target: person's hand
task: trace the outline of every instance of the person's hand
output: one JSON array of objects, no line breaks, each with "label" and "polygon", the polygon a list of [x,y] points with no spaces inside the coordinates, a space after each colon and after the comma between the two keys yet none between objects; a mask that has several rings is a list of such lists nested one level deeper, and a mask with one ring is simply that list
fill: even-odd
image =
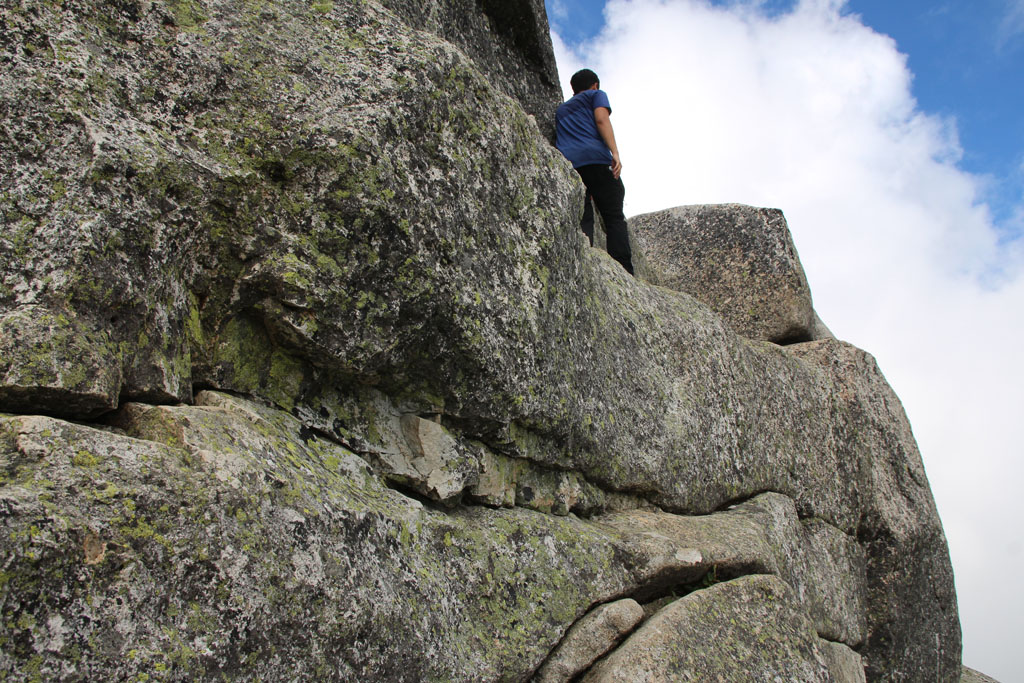
[{"label": "person's hand", "polygon": [[622,168],[622,164],[617,153],[613,153],[613,162],[611,166],[612,173],[614,178],[618,179],[620,175]]}]

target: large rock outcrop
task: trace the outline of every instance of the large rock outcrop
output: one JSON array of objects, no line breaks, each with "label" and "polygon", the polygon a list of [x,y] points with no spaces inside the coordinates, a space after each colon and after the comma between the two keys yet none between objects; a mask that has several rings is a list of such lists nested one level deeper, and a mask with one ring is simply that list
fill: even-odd
[{"label": "large rock outcrop", "polygon": [[[674,601],[651,617],[620,647],[583,678],[585,683],[648,681],[776,681],[781,680],[815,682],[843,681],[839,671],[831,672],[819,647],[819,641],[805,615],[798,610],[790,588],[776,577],[747,576],[699,591]],[[709,641],[730,643],[726,654],[696,645]]]},{"label": "large rock outcrop", "polygon": [[415,28],[432,32],[464,50],[487,79],[515,98],[529,115],[534,116],[543,134],[554,141],[554,111],[561,102],[561,90],[548,28],[544,0],[383,0],[383,4]]},{"label": "large rock outcrop", "polygon": [[637,265],[638,276],[650,282],[690,294],[720,314],[737,333],[750,338],[786,344],[828,337],[814,312],[810,289],[782,211],[732,204],[677,207],[633,217],[629,221],[632,238],[640,255]]},{"label": "large rock outcrop", "polygon": [[629,597],[655,610],[702,585],[728,585],[730,577],[757,575],[791,587],[783,610],[800,615],[801,635],[817,650],[833,639],[855,645],[864,642],[864,554],[853,538],[817,520],[800,520],[790,498],[767,493],[731,510],[695,518],[636,508],[583,520],[513,507],[437,508],[391,489],[354,452],[313,433],[288,413],[215,392],[200,392],[194,406],[152,406],[128,403],[95,428],[40,416],[0,418],[4,484],[0,492],[7,556],[4,578],[4,670],[51,679],[129,678],[158,670],[175,680],[229,676],[282,680],[310,676],[348,680],[525,680],[541,666],[569,627],[597,606]]},{"label": "large rock outcrop", "polygon": [[[316,676],[346,680],[522,680],[580,662],[598,677],[655,623],[694,624],[725,601],[736,614],[755,614],[779,649],[753,649],[767,671],[835,677],[861,666],[872,680],[955,680],[960,675],[958,623],[948,553],[915,443],[901,408],[870,356],[833,338],[784,347],[740,337],[721,316],[684,293],[632,279],[578,235],[579,180],[544,135],[552,61],[540,3],[293,2],[85,0],[61,7],[28,1],[4,11],[0,104],[3,120],[0,212],[0,506],[3,515],[2,666],[16,678],[125,679],[144,673],[171,680]],[[624,598],[644,607],[645,621],[609,653],[557,646],[579,619]],[[725,629],[721,646],[718,658],[750,635]]]}]

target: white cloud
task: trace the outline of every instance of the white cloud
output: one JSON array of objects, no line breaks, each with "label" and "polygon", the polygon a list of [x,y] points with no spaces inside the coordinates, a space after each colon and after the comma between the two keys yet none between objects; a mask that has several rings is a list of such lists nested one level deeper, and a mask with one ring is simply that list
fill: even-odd
[{"label": "white cloud", "polygon": [[[980,202],[985,182],[956,168],[961,154],[954,121],[921,112],[911,94],[912,76],[894,41],[867,28],[837,0],[802,0],[792,11],[767,17],[756,0],[718,8],[702,0],[612,0],[606,7],[607,28],[579,54],[554,37],[563,84],[577,67],[594,67],[610,97],[627,192],[627,215],[690,203],[740,202],[784,209],[822,318],[836,334],[873,353],[904,403],[921,447],[953,555],[964,631],[965,663],[1003,680],[1024,679],[1016,643],[1024,628],[1024,590],[1017,581],[995,579],[1023,559],[1018,521],[1024,517],[1024,504],[1017,488],[1024,484],[1024,366],[1024,248],[1002,242],[987,207]],[[1014,5],[1024,22],[1024,0]]]},{"label": "white cloud", "polygon": [[1011,41],[1024,34],[1024,0],[1004,0],[1005,5],[1005,9],[1001,23],[998,30],[997,39],[997,46],[1004,49]]},{"label": "white cloud", "polygon": [[553,0],[549,3],[550,11],[550,19],[554,22],[558,22],[565,21],[568,17],[568,9],[564,0]]}]

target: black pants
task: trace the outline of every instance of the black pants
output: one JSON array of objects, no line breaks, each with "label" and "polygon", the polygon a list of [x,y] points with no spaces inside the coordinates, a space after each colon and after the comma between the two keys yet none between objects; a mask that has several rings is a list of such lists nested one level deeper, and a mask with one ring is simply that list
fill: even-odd
[{"label": "black pants", "polygon": [[626,220],[623,212],[624,186],[620,178],[615,178],[609,165],[587,165],[576,169],[580,175],[587,190],[587,195],[581,227],[593,246],[594,224],[594,215],[591,198],[602,216],[607,234],[607,252],[631,274],[633,274],[632,259]]}]

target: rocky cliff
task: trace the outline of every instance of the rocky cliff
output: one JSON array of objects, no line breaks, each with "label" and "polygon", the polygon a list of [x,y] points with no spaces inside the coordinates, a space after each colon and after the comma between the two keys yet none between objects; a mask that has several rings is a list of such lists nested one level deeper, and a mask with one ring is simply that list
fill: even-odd
[{"label": "rocky cliff", "polygon": [[[814,317],[809,292],[781,213],[731,205],[677,209],[633,222],[644,278],[634,280],[579,235],[582,186],[548,139],[557,89],[542,2],[520,1],[24,0],[5,4],[2,15],[0,309],[0,668],[13,680],[777,680],[958,680],[959,626],[948,552],[917,448],[901,407],[870,355],[831,337]],[[714,269],[687,245],[714,233]],[[689,288],[685,283],[717,273],[721,286]]]}]

